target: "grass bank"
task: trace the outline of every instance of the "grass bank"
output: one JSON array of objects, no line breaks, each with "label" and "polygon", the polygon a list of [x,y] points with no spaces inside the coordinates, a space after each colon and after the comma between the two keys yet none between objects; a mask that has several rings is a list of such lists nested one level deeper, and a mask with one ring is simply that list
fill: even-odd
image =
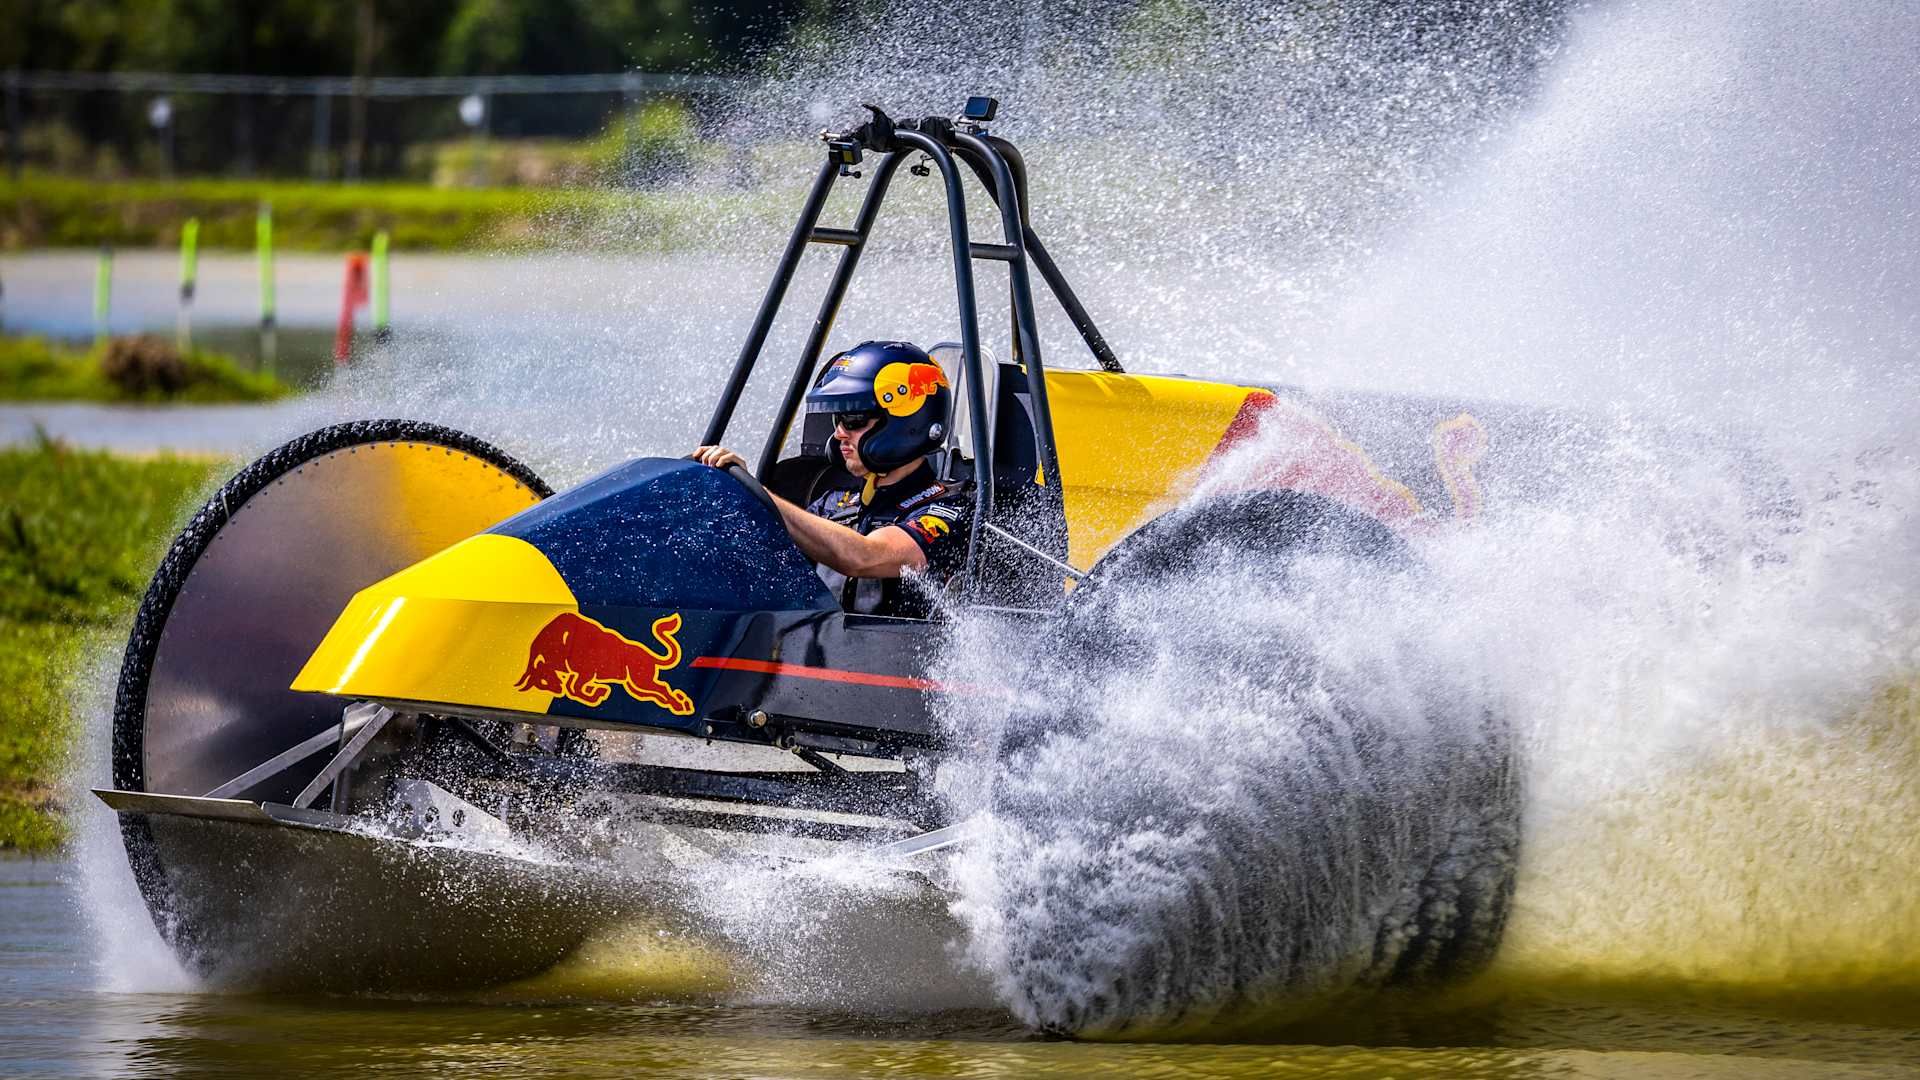
[{"label": "grass bank", "polygon": [[89,350],[73,349],[42,338],[0,338],[0,401],[79,401],[121,403],[221,403],[269,401],[289,395],[292,389],[271,375],[246,370],[232,357],[199,349],[180,354],[171,344],[153,338],[122,338]]},{"label": "grass bank", "polygon": [[42,852],[59,846],[66,834],[59,813],[60,779],[80,730],[71,691],[87,656],[117,633],[160,556],[160,537],[225,463],[167,458],[132,460],[45,443],[33,448],[0,450],[0,725],[0,849]]},{"label": "grass bank", "polygon": [[394,249],[419,251],[492,250],[613,242],[639,250],[677,250],[704,238],[711,228],[710,209],[733,201],[749,212],[765,200],[747,193],[688,191],[629,192],[595,189],[469,189],[381,183],[342,184],[204,179],[196,180],[101,182],[28,174],[19,183],[0,186],[0,249],[92,246],[163,247],[177,244],[181,226],[189,217],[201,220],[199,243],[205,249],[252,249],[255,243],[256,215],[263,202],[272,206],[274,242],[281,249],[333,252],[368,248],[376,231],[387,230]]}]

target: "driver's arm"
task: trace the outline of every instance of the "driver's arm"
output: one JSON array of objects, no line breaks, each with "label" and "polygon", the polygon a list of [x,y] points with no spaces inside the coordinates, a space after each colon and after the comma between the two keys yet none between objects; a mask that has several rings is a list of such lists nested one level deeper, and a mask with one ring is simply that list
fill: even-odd
[{"label": "driver's arm", "polygon": [[[920,545],[900,526],[886,526],[868,535],[811,513],[777,495],[772,495],[785,525],[797,545],[810,560],[825,565],[850,578],[897,578],[906,570],[920,571],[926,567],[926,556]],[[700,447],[692,458],[717,468],[745,463],[737,454],[723,447]]]},{"label": "driver's arm", "polygon": [[775,500],[787,529],[803,553],[814,562],[824,564],[850,578],[897,578],[906,570],[920,571],[926,567],[926,556],[919,546],[900,526],[885,526],[867,535],[809,512],[775,495]]}]

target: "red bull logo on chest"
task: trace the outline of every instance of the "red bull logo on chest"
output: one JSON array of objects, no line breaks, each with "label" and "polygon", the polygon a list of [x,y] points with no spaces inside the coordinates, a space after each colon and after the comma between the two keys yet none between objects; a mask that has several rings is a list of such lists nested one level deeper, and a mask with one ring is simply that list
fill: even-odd
[{"label": "red bull logo on chest", "polygon": [[596,708],[605,701],[615,686],[623,688],[637,701],[650,702],[679,717],[692,714],[694,707],[689,695],[669,685],[661,675],[679,664],[684,654],[676,636],[683,623],[679,612],[657,618],[650,627],[657,648],[626,637],[599,622],[571,611],[553,617],[531,642],[526,669],[515,687],[522,692],[544,692]]}]

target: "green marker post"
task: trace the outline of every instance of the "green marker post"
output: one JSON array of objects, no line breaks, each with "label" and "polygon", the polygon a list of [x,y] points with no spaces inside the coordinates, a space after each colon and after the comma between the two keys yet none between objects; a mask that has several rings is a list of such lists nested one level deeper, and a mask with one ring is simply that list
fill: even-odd
[{"label": "green marker post", "polygon": [[389,233],[382,229],[374,235],[372,247],[371,296],[373,328],[376,342],[386,342],[391,336],[389,317]]},{"label": "green marker post", "polygon": [[276,303],[272,232],[272,213],[270,204],[261,204],[256,220],[256,243],[260,288],[260,346],[261,368],[270,373],[274,371],[277,363],[277,330],[275,322]]},{"label": "green marker post", "polygon": [[190,218],[183,226],[181,234],[180,295],[176,337],[179,349],[184,353],[191,349],[191,310],[195,294],[197,275],[197,242],[199,223],[198,218]]},{"label": "green marker post", "polygon": [[110,246],[102,245],[99,251],[96,273],[94,295],[95,346],[103,346],[108,338],[108,325],[111,297],[113,260],[113,251]]}]

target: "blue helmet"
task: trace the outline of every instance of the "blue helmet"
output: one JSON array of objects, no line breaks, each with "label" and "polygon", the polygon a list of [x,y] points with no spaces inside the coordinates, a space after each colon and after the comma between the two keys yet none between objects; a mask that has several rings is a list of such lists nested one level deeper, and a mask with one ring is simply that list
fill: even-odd
[{"label": "blue helmet", "polygon": [[805,398],[808,413],[865,414],[875,418],[874,426],[862,437],[856,449],[862,465],[878,475],[896,470],[939,448],[951,428],[954,393],[942,369],[924,351],[909,343],[868,341],[835,355],[827,364]]}]

